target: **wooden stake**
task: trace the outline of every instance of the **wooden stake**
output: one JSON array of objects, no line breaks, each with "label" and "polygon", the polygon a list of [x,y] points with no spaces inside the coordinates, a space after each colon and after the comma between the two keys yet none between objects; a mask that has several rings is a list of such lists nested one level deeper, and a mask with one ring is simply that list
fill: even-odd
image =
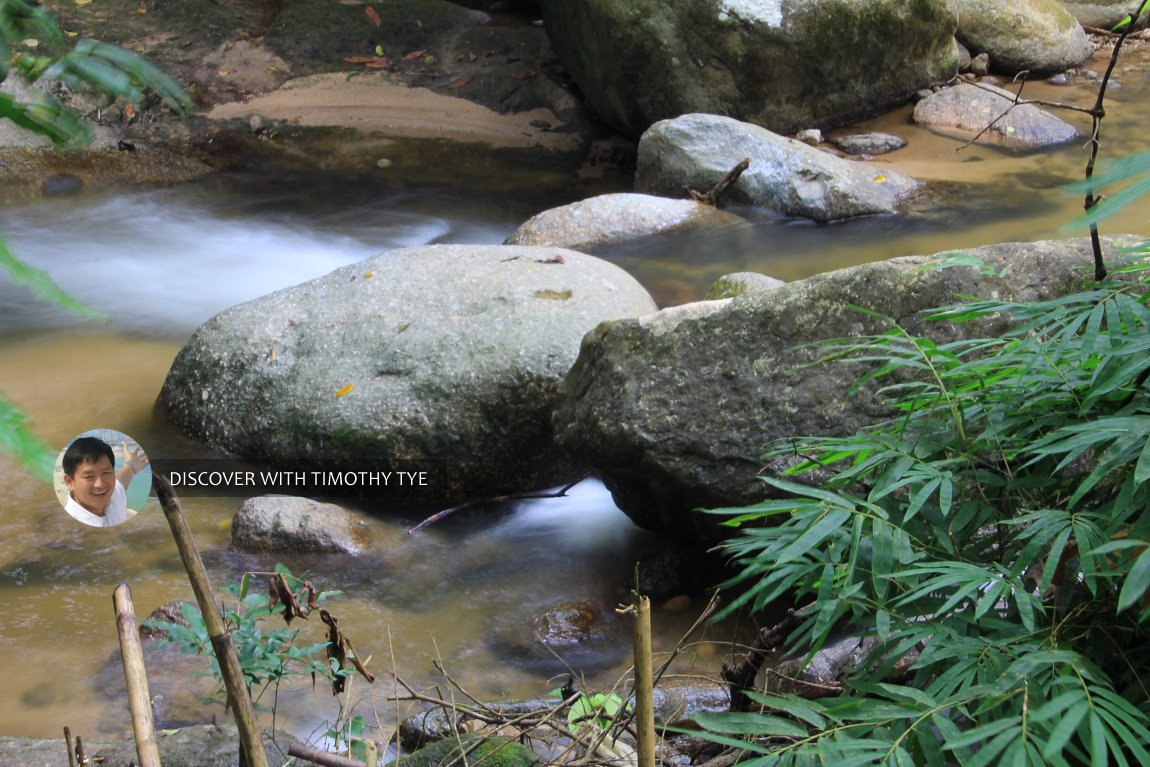
[{"label": "wooden stake", "polygon": [[636,594],[636,609],[634,613],[634,650],[636,714],[635,722],[638,744],[638,767],[655,767],[655,739],[653,685],[653,668],[651,638],[650,602],[648,597]]},{"label": "wooden stake", "polygon": [[365,745],[365,762],[368,767],[378,767],[378,743],[373,739],[368,739],[364,741]]},{"label": "wooden stake", "polygon": [[63,730],[66,743],[68,758],[68,763],[69,767],[76,767],[75,758],[75,754],[73,748],[73,742],[69,726],[64,726]]},{"label": "wooden stake", "polygon": [[140,767],[162,767],[153,722],[149,691],[137,624],[130,590],[127,584],[121,584],[114,589],[113,600],[122,659],[137,752]]},{"label": "wooden stake", "polygon": [[83,748],[82,740],[80,736],[76,736],[75,741],[75,756],[78,767],[84,767],[88,761]]},{"label": "wooden stake", "polygon": [[187,572],[223,677],[230,707],[237,723],[243,754],[249,767],[269,767],[250,697],[233,643],[220,614],[217,600],[179,502],[166,477],[158,472],[153,472],[153,487],[165,513],[183,563]]}]

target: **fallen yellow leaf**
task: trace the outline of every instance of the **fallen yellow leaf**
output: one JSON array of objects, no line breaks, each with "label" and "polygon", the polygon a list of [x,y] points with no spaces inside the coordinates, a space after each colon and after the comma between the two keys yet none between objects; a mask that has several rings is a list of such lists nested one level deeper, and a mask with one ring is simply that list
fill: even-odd
[{"label": "fallen yellow leaf", "polygon": [[336,398],[341,397],[351,392],[354,388],[354,383],[353,383],[339,389],[336,393]]},{"label": "fallen yellow leaf", "polygon": [[887,177],[884,175],[879,175],[874,178],[875,183],[884,183],[887,181]]}]

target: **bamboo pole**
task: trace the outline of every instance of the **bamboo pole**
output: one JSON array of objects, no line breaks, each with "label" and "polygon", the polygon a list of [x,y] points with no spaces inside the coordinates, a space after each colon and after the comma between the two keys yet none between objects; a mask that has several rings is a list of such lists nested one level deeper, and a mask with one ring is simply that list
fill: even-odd
[{"label": "bamboo pole", "polygon": [[365,745],[365,762],[368,767],[378,767],[378,743],[373,739],[368,739],[364,741]]},{"label": "bamboo pole", "polygon": [[243,754],[249,767],[269,767],[250,697],[232,640],[221,617],[214,592],[179,502],[166,477],[158,472],[153,472],[153,487],[164,511],[195,595],[223,677],[230,707],[236,720]]},{"label": "bamboo pole", "polygon": [[149,689],[131,593],[127,584],[121,584],[113,591],[113,601],[134,735],[140,767],[162,767],[153,723]]},{"label": "bamboo pole", "polygon": [[633,628],[634,634],[635,698],[636,729],[638,745],[638,767],[655,767],[655,737],[653,687],[653,667],[651,637],[650,599],[637,593]]}]

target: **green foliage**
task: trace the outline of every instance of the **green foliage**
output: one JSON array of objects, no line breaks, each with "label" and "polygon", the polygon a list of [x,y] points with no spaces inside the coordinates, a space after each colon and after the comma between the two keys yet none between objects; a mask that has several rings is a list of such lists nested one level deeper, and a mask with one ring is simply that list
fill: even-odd
[{"label": "green foliage", "polygon": [[[569,727],[572,733],[578,734],[582,728],[590,724],[603,730],[608,729],[621,711],[629,711],[631,706],[625,703],[624,699],[616,693],[577,693],[569,705],[567,716]],[[562,688],[550,691],[549,697],[562,697],[563,693]]]},{"label": "green foliage", "polygon": [[34,434],[27,424],[25,415],[22,410],[0,393],[0,451],[10,456],[31,475],[42,482],[50,483],[52,479],[56,454]]},{"label": "green foliage", "polygon": [[487,767],[531,767],[538,763],[538,759],[531,749],[517,741],[502,737],[490,737],[477,734],[467,734],[436,741],[399,760],[400,767],[463,767],[467,765],[483,765]]},{"label": "green foliage", "polygon": [[[147,90],[153,92],[171,109],[181,115],[191,108],[191,101],[181,86],[141,56],[118,46],[85,39],[72,42],[60,28],[54,16],[39,5],[28,0],[0,0],[0,82],[14,70],[30,83],[41,81],[58,82],[73,90],[93,93],[106,98],[121,98],[133,103],[141,103]],[[87,145],[92,139],[92,128],[52,95],[44,91],[29,103],[18,102],[9,95],[0,94],[0,118],[6,117],[23,128],[46,137],[60,148],[75,148]]]},{"label": "green foliage", "polygon": [[907,332],[891,319],[886,333],[825,344],[826,358],[873,362],[862,382],[877,387],[895,413],[891,419],[850,438],[801,438],[774,448],[771,457],[791,456],[794,468],[765,482],[789,497],[742,509],[715,510],[743,532],[725,546],[740,570],[729,584],[745,587],[726,612],[792,598],[805,618],[789,645],[813,653],[837,630],[849,629],[877,639],[876,648],[836,696],[807,701],[793,695],[757,695],[760,713],[699,718],[717,740],[752,735],[753,764],[1014,765],[1150,764],[1150,696],[1142,680],[1150,668],[1150,405],[1145,386],[1150,370],[1150,281],[1143,266],[1126,265],[1111,280],[1062,298],[1026,304],[979,300],[937,311],[933,320],[958,323],[1005,316],[1014,328],[999,336],[939,343]]},{"label": "green foliage", "polygon": [[[275,601],[265,595],[248,593],[251,573],[246,573],[240,582],[229,583],[224,589],[233,598],[235,607],[223,609],[223,618],[231,638],[249,689],[261,689],[292,676],[318,674],[329,679],[349,673],[333,665],[326,658],[328,643],[323,641],[301,646],[295,644],[301,630],[283,626],[268,629],[263,622],[276,611]],[[223,679],[201,611],[193,603],[183,603],[182,623],[160,620],[145,620],[142,625],[165,631],[167,643],[176,645],[182,653],[207,656],[211,663],[210,669],[223,691]],[[292,575],[284,565],[276,564],[275,573],[284,575],[291,584],[296,601],[302,604],[319,603],[342,592],[335,591],[310,593],[310,584]]]},{"label": "green foliage", "polygon": [[367,726],[364,718],[360,715],[354,715],[334,727],[327,730],[324,736],[332,741],[337,753],[347,752],[353,757],[362,762],[367,762],[367,748],[363,738]]}]

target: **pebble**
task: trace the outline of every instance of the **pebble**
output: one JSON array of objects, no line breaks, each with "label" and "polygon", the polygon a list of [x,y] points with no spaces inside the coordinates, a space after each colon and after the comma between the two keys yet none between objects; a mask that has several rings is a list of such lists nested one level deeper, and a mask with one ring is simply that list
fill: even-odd
[{"label": "pebble", "polygon": [[392,160],[385,158],[381,158],[376,161],[376,166],[381,169],[385,169],[392,166]]}]

